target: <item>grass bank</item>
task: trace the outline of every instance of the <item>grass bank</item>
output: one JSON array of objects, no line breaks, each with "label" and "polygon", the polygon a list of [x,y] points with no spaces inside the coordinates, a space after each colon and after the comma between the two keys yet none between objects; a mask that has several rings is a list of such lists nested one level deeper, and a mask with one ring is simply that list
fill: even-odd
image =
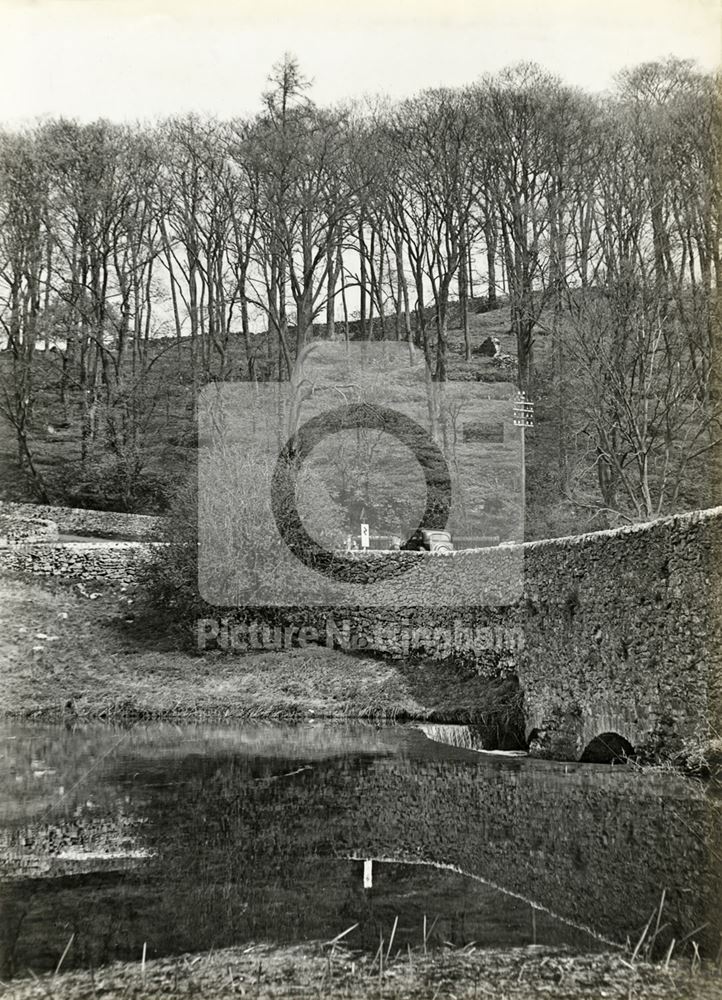
[{"label": "grass bank", "polygon": [[720,993],[719,970],[681,962],[653,965],[618,954],[573,955],[564,950],[538,946],[488,951],[469,946],[461,950],[403,951],[377,952],[376,957],[351,952],[332,942],[289,947],[275,947],[263,944],[232,948],[200,955],[186,955],[135,963],[118,963],[95,970],[45,976],[13,982],[4,995],[15,1000],[88,1000],[120,998],[201,997],[205,1000],[222,997],[287,998],[300,996],[386,1000],[481,1000],[485,997],[506,1000],[552,997],[556,1000],[600,1000],[718,1000]]},{"label": "grass bank", "polygon": [[250,653],[242,655],[213,652],[197,655],[173,648],[167,636],[154,631],[136,610],[136,596],[113,588],[18,576],[1,581],[2,607],[0,637],[0,713],[14,717],[53,719],[60,718],[272,719],[313,717],[414,719],[443,722],[472,722],[510,730],[519,709],[519,693],[512,684],[494,684],[452,667],[431,662],[397,663],[322,647]]}]

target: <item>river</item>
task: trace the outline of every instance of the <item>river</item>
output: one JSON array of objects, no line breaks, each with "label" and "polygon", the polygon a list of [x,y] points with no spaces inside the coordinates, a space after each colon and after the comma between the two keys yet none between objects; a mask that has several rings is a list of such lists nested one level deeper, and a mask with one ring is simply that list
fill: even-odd
[{"label": "river", "polygon": [[291,942],[332,938],[353,927],[342,940],[351,948],[376,950],[381,936],[395,948],[447,942],[493,947],[523,944],[566,944],[577,950],[605,949],[636,941],[665,892],[661,916],[653,921],[658,954],[675,938],[677,952],[697,946],[716,955],[722,887],[722,799],[717,788],[668,772],[641,772],[633,767],[542,762],[520,756],[477,752],[467,730],[461,728],[319,723],[294,726],[139,724],[128,728],[2,723],[0,729],[0,977],[53,970],[63,955],[63,969],[211,949],[251,941]]}]

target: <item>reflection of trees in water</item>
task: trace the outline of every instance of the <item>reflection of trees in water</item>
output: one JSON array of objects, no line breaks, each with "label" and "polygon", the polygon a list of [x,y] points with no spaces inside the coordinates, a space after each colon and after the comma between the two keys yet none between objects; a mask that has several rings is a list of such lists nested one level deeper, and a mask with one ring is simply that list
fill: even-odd
[{"label": "reflection of trees in water", "polygon": [[561,769],[488,765],[458,760],[384,761],[363,760],[326,762],[287,781],[248,783],[243,765],[237,761],[218,762],[212,774],[194,775],[189,784],[189,798],[158,810],[157,847],[167,864],[168,846],[176,837],[178,858],[188,854],[182,842],[192,843],[202,811],[204,844],[214,849],[187,862],[203,866],[203,877],[213,879],[216,864],[223,863],[226,877],[241,881],[255,864],[284,879],[300,858],[323,857],[349,851],[447,862],[519,892],[558,913],[623,941],[641,930],[666,887],[665,918],[677,940],[712,917],[719,879],[708,845],[720,842],[720,810],[697,789],[675,778],[658,788],[649,776],[578,768],[567,775]]},{"label": "reflection of trees in water", "polygon": [[659,785],[651,776],[572,767],[570,774],[557,767],[499,766],[484,764],[476,768],[456,762],[425,762],[419,765],[375,769],[372,783],[362,780],[349,793],[352,803],[376,819],[373,825],[360,826],[355,848],[362,853],[385,847],[387,855],[442,861],[486,878],[549,907],[555,912],[620,940],[638,935],[658,901],[662,887],[667,888],[664,915],[668,936],[679,939],[708,920],[711,926],[699,937],[717,948],[721,878],[718,848],[722,826],[720,802],[706,798],[698,787],[673,777]]},{"label": "reflection of trees in water", "polygon": [[[67,965],[139,957],[146,941],[149,955],[213,948],[253,938],[281,942],[333,935],[362,919],[353,943],[377,946],[379,925],[389,930],[396,912],[401,911],[399,941],[420,941],[413,928],[433,905],[444,912],[443,934],[461,944],[472,920],[494,930],[502,944],[530,919],[529,911],[484,894],[461,877],[391,866],[380,874],[371,896],[362,889],[361,863],[341,860],[350,854],[441,861],[481,876],[620,940],[638,934],[666,886],[665,920],[677,940],[710,917],[704,906],[718,899],[707,846],[720,833],[719,814],[693,786],[670,780],[656,789],[647,776],[578,767],[566,775],[560,768],[483,764],[460,759],[404,760],[361,755],[321,761],[302,771],[298,759],[262,759],[220,754],[143,763],[142,785],[133,786],[134,761],[124,761],[110,780],[143,818],[143,844],[157,855],[143,870],[122,879],[68,879],[19,888],[2,903],[13,927],[29,900],[15,953],[15,963],[34,961],[38,968],[54,966],[72,931],[77,935]],[[706,886],[706,901],[694,890]],[[10,948],[12,927],[4,933]]]},{"label": "reflection of trees in water", "polygon": [[17,880],[3,885],[0,897],[0,977],[5,978],[17,975],[54,969],[70,937],[74,935],[73,944],[62,966],[96,966],[114,958],[136,958],[139,953],[135,948],[134,925],[136,914],[142,910],[148,893],[147,887],[126,882],[123,876],[115,873],[46,879]]}]

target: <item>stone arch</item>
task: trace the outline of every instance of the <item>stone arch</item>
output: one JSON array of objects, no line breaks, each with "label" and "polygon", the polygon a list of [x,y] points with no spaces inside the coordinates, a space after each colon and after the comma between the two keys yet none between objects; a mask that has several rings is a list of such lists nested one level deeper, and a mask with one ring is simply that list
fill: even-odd
[{"label": "stone arch", "polygon": [[611,731],[600,734],[592,739],[586,746],[580,758],[580,762],[587,763],[622,763],[634,756],[634,749],[631,743],[623,736],[616,732]]}]

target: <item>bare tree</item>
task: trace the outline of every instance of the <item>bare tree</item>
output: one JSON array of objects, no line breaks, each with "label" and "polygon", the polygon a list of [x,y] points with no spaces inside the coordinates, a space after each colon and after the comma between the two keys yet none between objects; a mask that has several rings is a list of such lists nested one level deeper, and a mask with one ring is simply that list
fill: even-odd
[{"label": "bare tree", "polygon": [[35,387],[35,356],[42,300],[42,289],[49,252],[49,234],[46,227],[47,217],[48,178],[44,163],[32,135],[2,135],[0,139],[0,315],[0,325],[5,335],[8,357],[0,366],[0,413],[12,426],[16,435],[18,465],[28,473],[34,491],[42,501],[48,499],[45,483],[37,465],[30,439]]}]

